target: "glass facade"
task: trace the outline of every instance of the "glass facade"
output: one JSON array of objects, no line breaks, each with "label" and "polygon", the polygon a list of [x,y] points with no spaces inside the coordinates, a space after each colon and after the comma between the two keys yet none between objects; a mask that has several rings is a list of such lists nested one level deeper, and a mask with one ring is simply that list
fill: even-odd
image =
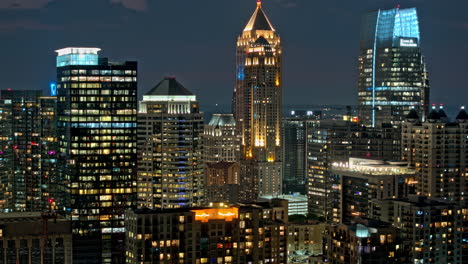
[{"label": "glass facade", "polygon": [[[70,200],[58,206],[71,214],[74,243],[74,263],[121,263],[124,252],[124,211],[135,206],[136,198],[136,138],[137,80],[137,62],[126,62],[122,64],[111,64],[105,59],[99,59],[99,65],[90,65],[86,63],[79,65],[69,65],[57,68],[58,118],[58,132],[60,145],[59,178],[66,183],[66,190],[70,195]],[[59,56],[69,56],[70,48],[57,51]]]},{"label": "glass facade", "polygon": [[422,117],[427,113],[429,105],[429,81],[425,62],[420,49],[420,33],[417,12],[416,8],[403,9],[380,10],[364,15],[361,31],[361,53],[359,59],[359,80],[358,85],[359,95],[359,109],[361,120],[364,125],[374,126],[384,123],[400,123],[412,108],[416,109]]}]

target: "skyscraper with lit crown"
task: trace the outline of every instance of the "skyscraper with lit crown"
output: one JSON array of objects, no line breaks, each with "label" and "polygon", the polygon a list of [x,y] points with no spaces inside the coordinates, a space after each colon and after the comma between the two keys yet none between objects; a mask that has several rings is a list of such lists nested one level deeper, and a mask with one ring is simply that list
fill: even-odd
[{"label": "skyscraper with lit crown", "polygon": [[359,66],[358,96],[359,100],[359,113],[363,125],[376,127],[383,123],[399,124],[403,121],[411,109],[415,109],[420,116],[426,116],[429,106],[429,81],[425,62],[421,50],[421,40],[418,16],[416,8],[380,10],[366,14],[363,18],[361,30],[361,36]]},{"label": "skyscraper with lit crown", "polygon": [[257,1],[257,8],[237,41],[237,78],[234,96],[234,102],[235,116],[239,132],[241,136],[241,182],[243,193],[240,194],[240,199],[246,201],[255,200],[258,194],[267,195],[281,194],[282,184],[281,176],[282,172],[281,119],[282,93],[282,78],[281,74],[282,58],[282,49],[279,36],[264,12],[261,1]]},{"label": "skyscraper with lit crown", "polygon": [[124,211],[136,206],[137,116],[137,62],[112,63],[98,55],[99,48],[72,48],[57,49],[57,121],[58,119],[57,132],[59,144],[58,178],[65,183],[65,191],[70,194],[69,201],[60,201],[56,204],[59,210],[64,210],[71,215],[73,238],[73,263],[122,263],[124,255]]}]

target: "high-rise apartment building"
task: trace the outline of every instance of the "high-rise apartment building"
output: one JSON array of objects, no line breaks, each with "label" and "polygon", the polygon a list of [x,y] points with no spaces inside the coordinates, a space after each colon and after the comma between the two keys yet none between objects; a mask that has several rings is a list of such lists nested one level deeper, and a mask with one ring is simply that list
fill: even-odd
[{"label": "high-rise apartment building", "polygon": [[402,141],[403,159],[408,161],[409,165],[417,171],[416,178],[417,183],[416,187],[417,194],[433,198],[443,199],[449,201],[456,202],[462,206],[461,210],[463,218],[463,257],[465,262],[468,262],[468,160],[467,152],[468,146],[468,115],[464,109],[461,109],[453,122],[447,116],[442,109],[433,109],[429,114],[424,122],[422,122],[415,111],[410,112],[406,121],[402,126]]},{"label": "high-rise apartment building", "polygon": [[281,131],[282,81],[281,71],[282,63],[282,49],[279,36],[262,9],[262,2],[258,0],[255,12],[239,37],[237,43],[237,77],[234,95],[234,106],[238,132],[241,137],[241,199],[247,201],[254,201],[258,195],[282,194],[282,160]]},{"label": "high-rise apartment building", "polygon": [[48,207],[47,199],[56,199],[55,174],[57,154],[56,149],[57,140],[55,131],[55,111],[56,101],[54,97],[42,97],[42,90],[12,90],[1,90],[0,101],[1,148],[0,155],[0,183],[2,190],[0,201],[0,207],[3,212],[24,212],[41,211]]},{"label": "high-rise apartment building", "polygon": [[417,172],[416,177],[417,182],[416,187],[417,194],[433,198],[440,198],[461,203],[467,206],[468,193],[466,192],[468,171],[468,156],[466,155],[468,147],[468,119],[465,110],[462,109],[457,117],[457,122],[451,122],[447,119],[442,118],[445,114],[442,109],[438,111],[434,109],[428,114],[426,122],[421,122],[415,112],[413,111],[407,120],[402,126],[402,141],[403,159],[408,162],[410,167],[414,168]]},{"label": "high-rise apartment building", "polygon": [[339,203],[337,193],[340,183],[339,178],[333,176],[330,171],[332,167],[333,163],[347,163],[350,157],[359,158],[366,158],[384,160],[401,160],[400,144],[401,132],[398,128],[385,126],[374,128],[364,127],[352,122],[325,120],[316,120],[312,121],[308,121],[307,144],[307,157],[308,179],[307,187],[309,204],[309,213],[315,216],[330,222],[339,215],[334,216],[333,208],[335,204]]},{"label": "high-rise apartment building", "polygon": [[73,237],[73,263],[121,263],[124,255],[124,211],[136,205],[136,176],[137,78],[137,62],[112,63],[98,55],[99,48],[64,48],[57,51],[57,90],[58,104],[57,111],[59,143],[60,141],[59,178],[66,183],[66,189],[71,197],[69,202],[58,202],[58,208],[71,213]]},{"label": "high-rise apartment building", "polygon": [[375,160],[350,158],[349,162],[344,164],[335,163],[331,170],[333,177],[338,179],[339,183],[336,193],[334,192],[337,203],[334,204],[333,213],[333,218],[334,222],[343,223],[351,223],[357,218],[365,218],[369,217],[369,205],[372,199],[382,199],[403,198],[407,197],[414,185],[415,171],[408,168],[406,162],[388,162]]},{"label": "high-rise apartment building", "polygon": [[416,8],[398,9],[380,10],[366,14],[362,19],[359,64],[359,80],[358,85],[359,113],[362,123],[367,126],[377,126],[383,123],[390,123],[397,124],[402,121],[413,107],[422,116],[428,112],[429,102],[429,86],[428,75],[424,58],[421,52],[421,40],[418,14]]},{"label": "high-rise apartment building", "polygon": [[240,144],[239,143],[239,138],[236,132],[236,122],[232,114],[213,114],[212,118],[204,128],[203,141],[203,155],[205,163],[230,162],[234,162],[238,161]]},{"label": "high-rise apartment building", "polygon": [[403,241],[403,245],[411,261],[402,263],[441,263],[462,264],[462,218],[463,216],[461,208],[458,204],[438,199],[430,199],[420,196],[410,196],[403,199],[377,200],[372,201],[370,218],[377,219],[392,224],[394,227],[399,229],[399,233]]},{"label": "high-rise apartment building", "polygon": [[250,263],[264,263],[287,264],[286,226],[287,222],[287,209],[281,204],[252,204],[229,207],[221,204],[217,204],[212,207],[197,208],[161,209],[150,210],[146,209],[129,210],[126,214],[127,240],[126,263],[192,263],[196,264],[209,263],[229,263],[233,264]]},{"label": "high-rise apartment building", "polygon": [[203,118],[195,95],[187,89],[174,78],[165,78],[153,88],[143,95],[143,99],[140,103],[138,118],[138,206],[152,209],[157,208],[174,208],[200,206],[203,201],[204,171],[202,155]]}]

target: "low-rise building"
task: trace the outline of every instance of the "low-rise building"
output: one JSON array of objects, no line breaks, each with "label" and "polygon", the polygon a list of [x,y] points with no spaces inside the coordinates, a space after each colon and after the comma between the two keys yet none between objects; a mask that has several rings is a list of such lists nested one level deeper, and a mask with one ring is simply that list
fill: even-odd
[{"label": "low-rise building", "polygon": [[302,215],[307,216],[308,212],[308,203],[307,196],[296,193],[291,195],[268,196],[261,196],[258,201],[262,201],[274,199],[278,199],[287,200],[288,202],[288,214],[291,215]]},{"label": "low-rise building", "polygon": [[327,225],[325,223],[315,222],[309,221],[311,222],[289,222],[288,225],[288,263],[309,263],[311,257],[315,256],[319,256],[323,254],[323,236],[325,229]]},{"label": "low-rise building", "polygon": [[[72,263],[72,245],[71,222],[63,218],[59,217],[53,220],[49,220],[46,229],[45,221],[40,212],[27,212],[23,213],[9,213],[0,215],[0,263],[44,263],[67,264]],[[50,242],[45,245],[46,240]]]},{"label": "low-rise building", "polygon": [[407,263],[399,235],[399,230],[386,223],[378,221],[363,221],[359,223],[348,224],[331,225],[327,227],[324,236],[324,249],[326,256],[326,263],[339,264],[362,264],[360,263],[374,264]]}]

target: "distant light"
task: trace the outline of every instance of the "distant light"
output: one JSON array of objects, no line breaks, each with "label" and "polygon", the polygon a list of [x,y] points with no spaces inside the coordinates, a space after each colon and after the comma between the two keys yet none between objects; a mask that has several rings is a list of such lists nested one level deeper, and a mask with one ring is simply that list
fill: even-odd
[{"label": "distant light", "polygon": [[461,106],[461,109],[464,110],[465,108],[465,106]]},{"label": "distant light", "polygon": [[51,83],[50,84],[50,95],[53,96],[57,96],[57,84],[53,82]]},{"label": "distant light", "polygon": [[291,111],[291,115],[295,115],[295,111]]},{"label": "distant light", "polygon": [[10,88],[8,88],[7,91],[12,91],[12,89]]}]

